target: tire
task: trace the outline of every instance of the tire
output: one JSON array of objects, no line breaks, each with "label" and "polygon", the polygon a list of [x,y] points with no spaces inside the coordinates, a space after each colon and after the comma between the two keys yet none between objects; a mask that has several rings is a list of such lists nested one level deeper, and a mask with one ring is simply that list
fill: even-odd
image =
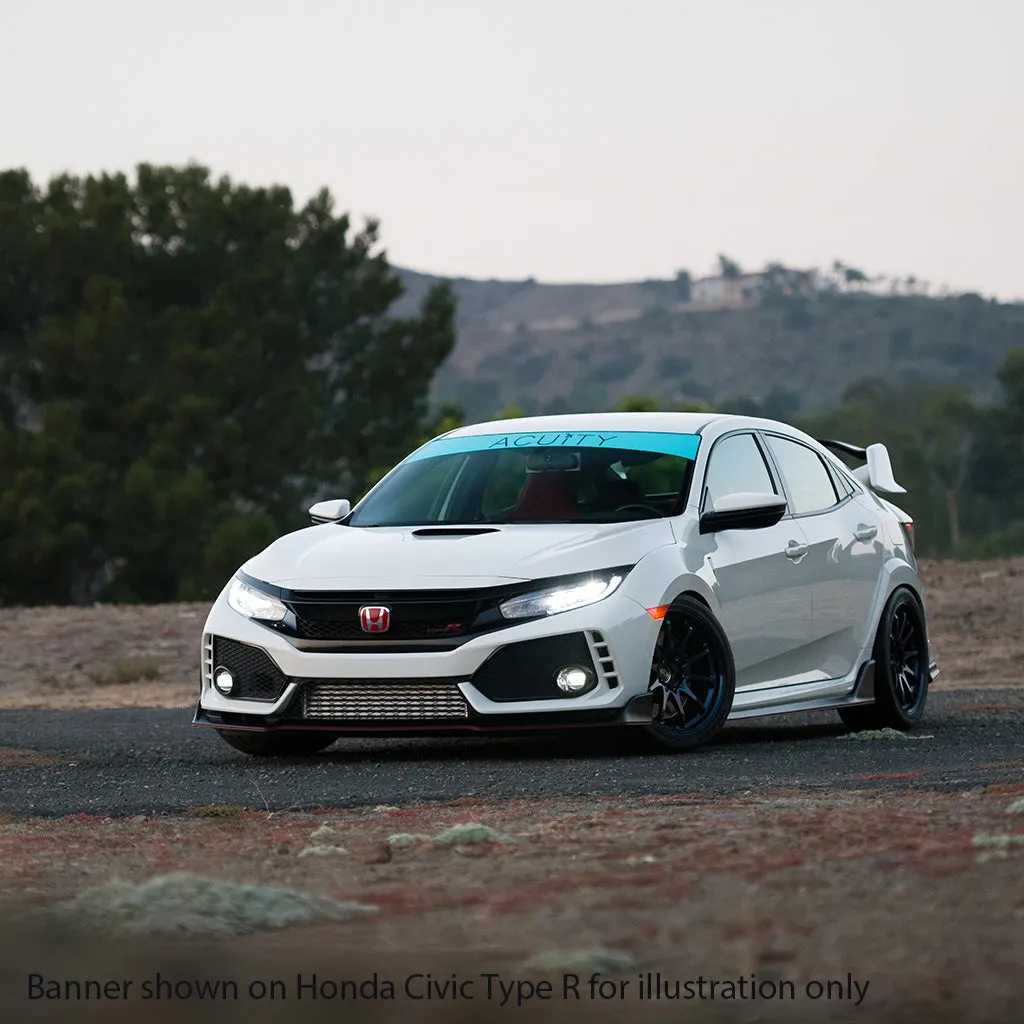
[{"label": "tire", "polygon": [[735,671],[732,651],[724,630],[707,606],[694,597],[683,595],[672,604],[662,623],[651,666],[651,689],[656,695],[656,720],[643,730],[646,747],[668,751],[689,751],[708,743],[721,731],[731,711],[735,689]]},{"label": "tire", "polygon": [[229,729],[217,729],[218,734],[230,746],[247,754],[258,756],[300,757],[315,754],[327,748],[336,741],[337,736],[317,731],[313,732],[288,731],[274,732],[252,732]]},{"label": "tire", "polygon": [[929,658],[923,609],[915,595],[907,589],[899,589],[891,595],[880,618],[872,654],[875,664],[875,703],[845,708],[838,711],[843,722],[852,731],[878,730],[886,727],[907,732],[921,722],[927,702],[929,679]]}]

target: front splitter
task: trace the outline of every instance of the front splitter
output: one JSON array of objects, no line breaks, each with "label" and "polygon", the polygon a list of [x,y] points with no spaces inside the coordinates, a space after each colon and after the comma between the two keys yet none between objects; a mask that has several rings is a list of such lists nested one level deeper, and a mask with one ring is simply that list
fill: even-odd
[{"label": "front splitter", "polygon": [[613,726],[650,725],[653,717],[653,695],[641,694],[631,699],[624,707],[573,712],[514,714],[473,714],[463,719],[425,721],[419,720],[312,720],[283,717],[269,718],[260,715],[227,713],[210,711],[197,704],[192,724],[214,728],[258,732],[297,731],[326,731],[348,736],[415,735],[455,735],[467,733],[509,733],[550,729],[595,728]]}]

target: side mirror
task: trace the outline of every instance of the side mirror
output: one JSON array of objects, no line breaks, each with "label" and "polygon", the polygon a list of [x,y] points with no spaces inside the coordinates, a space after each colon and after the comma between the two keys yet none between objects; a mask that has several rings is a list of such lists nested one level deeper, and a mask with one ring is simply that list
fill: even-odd
[{"label": "side mirror", "polygon": [[350,501],[346,499],[332,499],[314,503],[308,510],[311,519],[314,524],[336,522],[348,515],[351,509]]},{"label": "side mirror", "polygon": [[713,506],[701,516],[699,526],[701,534],[733,529],[756,529],[765,528],[777,524],[785,514],[787,509],[786,499],[780,495],[763,493],[734,493],[721,497]]}]

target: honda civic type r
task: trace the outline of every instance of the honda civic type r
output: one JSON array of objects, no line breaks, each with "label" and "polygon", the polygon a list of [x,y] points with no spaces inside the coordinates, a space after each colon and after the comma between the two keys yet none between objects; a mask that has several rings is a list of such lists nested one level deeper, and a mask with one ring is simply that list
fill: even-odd
[{"label": "honda civic type r", "polygon": [[353,509],[346,500],[321,501],[309,509],[314,525],[282,537],[244,564],[213,604],[202,637],[201,691],[194,722],[215,728],[231,746],[251,754],[299,755],[322,750],[340,736],[620,725],[666,749],[689,750],[714,738],[727,720],[833,707],[851,729],[912,728],[923,715],[929,683],[939,671],[929,654],[922,586],[915,560],[913,522],[883,495],[900,493],[885,446],[818,441],[779,421],[707,413],[612,413],[515,419],[465,426],[427,442],[390,471]]}]

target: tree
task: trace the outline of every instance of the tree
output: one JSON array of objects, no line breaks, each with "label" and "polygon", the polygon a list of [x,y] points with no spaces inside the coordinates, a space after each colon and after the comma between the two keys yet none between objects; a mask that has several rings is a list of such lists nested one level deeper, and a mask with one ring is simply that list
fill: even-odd
[{"label": "tree", "polygon": [[661,410],[661,405],[657,399],[647,395],[632,395],[624,398],[617,404],[615,411],[624,412],[655,412]]},{"label": "tree", "polygon": [[[410,452],[432,440],[465,424],[465,412],[457,403],[449,403],[444,404],[434,417],[422,425],[420,436],[409,446]],[[359,500],[393,468],[393,463],[389,462],[372,468],[364,477],[358,490],[349,492]]]},{"label": "tree", "polygon": [[710,411],[707,405],[701,402],[694,400],[677,401],[667,405],[658,399],[648,395],[639,394],[623,397],[615,407],[615,411],[622,412],[657,412],[661,411],[684,412],[706,412]]},{"label": "tree", "polygon": [[927,393],[924,400],[923,429],[923,446],[930,469],[942,490],[946,510],[950,547],[955,551],[961,543],[959,496],[971,469],[977,411],[971,401],[968,388],[934,389]]},{"label": "tree", "polygon": [[814,437],[839,439],[863,446],[876,442],[883,442],[890,452],[896,480],[908,490],[896,498],[896,503],[908,512],[915,521],[918,547],[921,552],[934,554],[944,549],[948,531],[943,499],[925,449],[925,437],[922,424],[923,412],[919,387],[896,388],[881,379],[867,379],[848,388],[840,405],[834,409],[805,418],[795,424]]},{"label": "tree", "polygon": [[675,293],[677,301],[681,303],[689,303],[692,298],[692,278],[689,271],[683,269],[678,271],[675,276]]},{"label": "tree", "polygon": [[786,301],[792,288],[791,284],[792,274],[782,263],[775,261],[767,263],[762,272],[762,283],[759,290],[763,301],[780,308],[787,308]]},{"label": "tree", "polygon": [[720,274],[723,278],[733,279],[738,278],[741,274],[741,269],[739,264],[724,254],[719,254],[718,259]]},{"label": "tree", "polygon": [[980,439],[973,466],[972,486],[1003,511],[1004,522],[1016,518],[1024,519],[1024,348],[1019,348],[1009,353],[996,374],[1002,391],[1002,403],[983,413],[979,429]]},{"label": "tree", "polygon": [[325,190],[298,209],[284,187],[253,188],[211,175],[205,168],[140,166],[134,183],[124,175],[60,176],[38,188],[22,170],[0,174],[0,484],[0,602],[158,601],[212,596],[241,561],[291,525],[300,525],[303,504],[321,489],[359,491],[374,467],[404,456],[424,428],[431,377],[454,343],[454,299],[445,283],[432,288],[417,315],[397,319],[389,311],[403,290],[379,247],[376,222],[354,232]]},{"label": "tree", "polygon": [[843,280],[845,284],[860,287],[868,283],[870,279],[862,270],[849,266],[843,268]]}]

